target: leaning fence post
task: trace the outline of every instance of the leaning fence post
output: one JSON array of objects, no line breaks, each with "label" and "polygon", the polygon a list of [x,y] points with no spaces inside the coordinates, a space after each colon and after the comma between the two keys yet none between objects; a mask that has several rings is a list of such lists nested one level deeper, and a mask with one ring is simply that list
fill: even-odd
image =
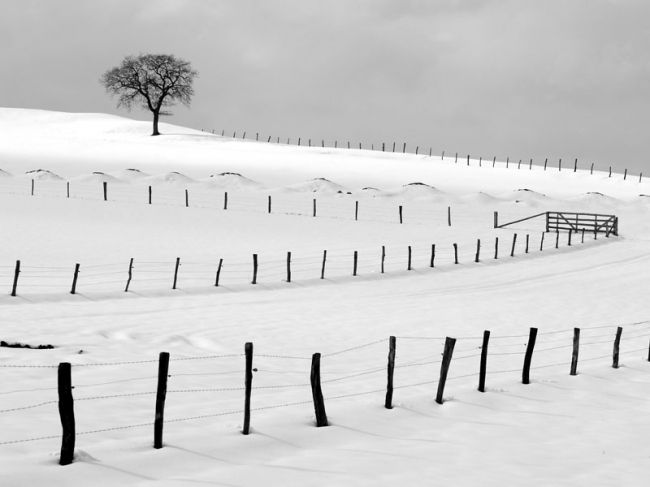
[{"label": "leaning fence post", "polygon": [[353,256],[353,276],[357,276],[358,257],[358,251],[355,250]]},{"label": "leaning fence post", "polygon": [[325,278],[325,270],[327,255],[327,250],[324,250],[323,253],[322,263],[321,270],[321,274],[320,278],[323,279]]},{"label": "leaning fence post", "polygon": [[128,292],[130,284],[132,279],[132,274],[134,258],[130,258],[127,282],[125,288],[125,292]]},{"label": "leaning fence post", "polygon": [[215,287],[218,287],[219,285],[220,275],[222,267],[223,262],[223,258],[220,258],[219,261],[218,267],[216,272],[215,283]]},{"label": "leaning fence post", "polygon": [[159,356],[158,379],[157,388],[155,410],[154,433],[154,448],[159,449],[163,447],[163,435],[164,413],[164,409],[166,397],[169,362],[170,354],[167,352],[161,352]]},{"label": "leaning fence post", "polygon": [[481,392],[485,392],[486,371],[487,367],[488,344],[489,344],[490,330],[485,330],[483,334],[483,340],[481,350],[480,369],[478,390]]},{"label": "leaning fence post", "polygon": [[176,290],[177,282],[178,272],[180,264],[180,257],[178,257],[176,258],[174,275],[173,281],[173,285],[172,289]]},{"label": "leaning fence post", "polygon": [[475,258],[475,262],[478,263],[480,259],[480,255],[481,243],[480,239],[477,239],[477,245]]},{"label": "leaning fence post", "polygon": [[13,284],[12,289],[11,296],[15,297],[16,295],[17,289],[18,279],[20,272],[20,260],[17,260],[16,262],[14,276]]},{"label": "leaning fence post", "polygon": [[516,244],[517,234],[515,233],[514,232],[513,236],[511,252],[511,257],[514,257],[515,250]]},{"label": "leaning fence post", "polygon": [[291,281],[291,254],[290,250],[287,254],[286,268],[287,272],[287,282],[290,283]]},{"label": "leaning fence post", "polygon": [[257,284],[258,263],[258,256],[257,254],[253,254],[253,277],[251,285],[252,284]]},{"label": "leaning fence post", "polygon": [[62,440],[59,465],[67,465],[73,462],[75,443],[75,428],[74,405],[72,393],[71,374],[71,363],[64,362],[59,364],[58,369],[58,406],[62,430]]},{"label": "leaning fence post", "polygon": [[580,328],[574,328],[573,341],[572,358],[571,362],[570,375],[573,376],[577,375],[577,369],[579,350]]},{"label": "leaning fence post", "polygon": [[107,182],[105,181],[103,181],[103,195],[104,201],[107,201]]},{"label": "leaning fence post", "polygon": [[534,347],[535,345],[537,333],[537,328],[530,327],[529,338],[525,354],[523,369],[522,374],[522,384],[530,384],[530,369]]},{"label": "leaning fence post", "polygon": [[458,247],[457,243],[453,243],[454,253],[454,263],[456,264],[460,263],[458,261]]},{"label": "leaning fence post", "polygon": [[439,404],[443,404],[443,397],[445,385],[456,339],[450,337],[446,337],[440,373],[440,380],[439,378],[437,393],[435,401]]},{"label": "leaning fence post", "polygon": [[251,400],[253,372],[252,364],[253,362],[253,343],[248,341],[245,345],[245,394],[244,417],[244,421],[242,433],[247,436],[250,431],[250,422]]},{"label": "leaning fence post", "polygon": [[328,423],[321,386],[320,373],[320,363],[321,353],[314,353],[312,357],[310,380],[316,419],[316,426],[321,427],[328,426]]},{"label": "leaning fence post", "polygon": [[389,341],[389,348],[387,370],[387,388],[385,402],[385,409],[392,409],[393,385],[394,368],[395,364],[396,342],[396,336],[390,336]]},{"label": "leaning fence post", "polygon": [[545,232],[542,232],[540,243],[540,252],[543,251],[544,240],[545,236]]},{"label": "leaning fence post", "polygon": [[622,327],[617,327],[617,328],[613,349],[613,360],[612,367],[615,368],[619,368],[619,357],[620,343],[622,331]]},{"label": "leaning fence post", "polygon": [[76,294],[76,289],[79,271],[80,264],[76,262],[75,266],[72,285],[70,293],[72,294]]}]

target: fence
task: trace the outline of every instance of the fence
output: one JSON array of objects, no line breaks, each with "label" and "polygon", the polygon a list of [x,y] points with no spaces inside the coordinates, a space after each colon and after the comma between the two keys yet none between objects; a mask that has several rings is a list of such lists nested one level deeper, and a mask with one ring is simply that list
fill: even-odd
[{"label": "fence", "polygon": [[594,234],[595,239],[598,233],[604,233],[607,238],[611,234],[618,236],[618,224],[619,220],[616,215],[610,215],[586,213],[547,211],[523,218],[505,223],[499,224],[498,219],[498,212],[494,211],[494,228],[504,228],[508,226],[544,216],[546,221],[546,232],[555,231],[555,232],[564,231],[577,234],[586,232]]},{"label": "fence", "polygon": [[[563,246],[576,248],[573,234],[570,230],[566,239],[560,240],[560,233],[556,230],[554,242],[546,239],[547,232],[543,232],[535,243],[529,233],[518,239],[518,233],[511,234],[512,242],[506,242],[503,234],[495,237],[493,249],[485,250],[486,239],[477,238],[474,242],[453,243],[444,247],[439,245],[409,245],[401,249],[390,248],[388,253],[385,245],[375,249],[340,250],[298,254],[289,250],[283,259],[264,259],[258,254],[252,254],[250,262],[217,258],[213,262],[185,261],[178,257],[172,261],[142,261],[132,258],[123,263],[87,264],[75,263],[72,267],[31,265],[17,259],[14,266],[0,265],[0,277],[5,279],[11,296],[18,296],[23,289],[42,292],[68,292],[73,295],[82,292],[122,292],[167,289],[206,289],[212,287],[235,286],[247,283],[254,285],[262,283],[272,284],[322,280],[333,277],[352,277],[382,275],[391,272],[426,271],[468,263],[477,263],[533,253]],[[582,244],[586,244],[584,228],[578,235]]]},{"label": "fence", "polygon": [[[313,140],[309,138],[305,139],[301,137],[294,138],[288,137],[285,144],[285,138],[261,135],[258,131],[254,140],[258,142],[272,143],[288,145],[292,145],[319,148],[352,149],[377,151],[395,153],[412,154],[433,157],[433,148],[429,147],[427,152],[426,147],[417,145],[409,144],[405,142],[399,144],[394,141],[390,143],[383,142],[366,144],[364,146],[362,142],[343,141],[340,145],[338,140],[328,141],[322,138]],[[534,166],[542,167],[545,172],[549,167],[549,158],[544,158],[543,167],[541,162],[534,164],[532,157],[527,160],[519,159],[517,163],[511,161],[509,155],[506,159],[505,164],[494,156],[491,161],[478,156],[478,166],[483,167],[484,160],[487,167],[491,164],[492,169],[498,163],[508,169],[516,166],[519,171],[523,166],[531,171]],[[578,158],[574,158],[573,164],[565,167],[565,172],[577,172],[579,168]],[[558,158],[557,166],[558,173],[562,171],[562,158]],[[465,159],[470,167],[470,153],[464,158],[461,154],[461,162]],[[595,164],[591,163],[588,167],[591,176],[594,172]],[[459,153],[455,152],[453,158],[455,163],[459,163]],[[624,168],[623,181],[628,179],[628,169]],[[612,178],[612,167],[611,164],[608,168],[608,178]],[[252,134],[252,132],[243,131],[241,139],[246,139],[247,133]],[[224,128],[221,132],[221,137],[229,137]],[[238,139],[237,131],[233,131],[232,139]],[[643,173],[639,172],[638,183],[642,182]],[[440,157],[442,161],[445,157],[445,151],[443,150]],[[216,134],[215,128],[209,133]],[[448,158],[453,157],[448,153]]]},{"label": "fence", "polygon": [[[447,337],[441,336],[392,336],[324,354],[315,353],[310,356],[253,354],[253,343],[247,342],[242,353],[172,357],[164,351],[155,359],[76,363],[63,362],[58,365],[16,364],[0,362],[0,369],[6,374],[57,370],[56,388],[20,389],[2,393],[9,394],[58,392],[33,403],[0,410],[0,415],[11,415],[14,420],[7,426],[1,446],[44,440],[61,439],[60,464],[72,463],[77,439],[88,435],[153,426],[154,448],[164,447],[163,432],[164,425],[236,415],[243,417],[242,433],[249,434],[253,413],[275,409],[313,405],[316,426],[328,426],[327,402],[365,396],[389,409],[393,407],[395,395],[405,395],[408,391],[420,398],[424,393],[441,405],[445,402],[447,382],[472,380],[480,392],[492,391],[489,386],[493,377],[520,376],[522,384],[528,384],[545,369],[565,368],[571,376],[577,375],[580,363],[603,362],[609,357],[614,370],[620,366],[622,357],[629,359],[643,352],[643,360],[650,361],[650,319],[614,326],[610,324],[544,331],[531,327],[528,334],[492,335],[488,329],[480,336]],[[130,374],[121,380],[112,380],[110,373],[101,375],[102,381],[97,382],[98,369],[123,371],[126,367]],[[112,408],[99,414],[93,405],[100,401],[109,401],[129,409]],[[58,404],[59,418],[54,413],[32,417],[33,412]],[[85,393],[90,389],[116,386],[120,387],[118,393]],[[197,399],[193,405],[183,401],[183,397],[199,398],[216,394],[217,401]],[[144,390],[138,385],[144,380],[158,383],[155,389]],[[25,437],[24,426],[48,434]],[[165,414],[170,405],[184,415],[168,418]],[[96,428],[77,431],[77,423],[86,424],[90,420]],[[141,421],[124,424],[124,415],[137,416]],[[75,382],[73,396],[73,377],[87,377],[95,382]],[[151,369],[143,378],[141,368],[155,368],[157,363],[157,376]],[[210,362],[209,369],[197,368],[197,363]],[[217,375],[218,384],[202,382]],[[241,374],[245,377],[244,386],[236,385]],[[286,381],[279,384],[273,379],[281,375]],[[547,358],[540,365],[533,362],[541,357]],[[60,419],[62,433],[55,433]],[[17,432],[22,436],[14,438],[7,436]],[[53,381],[50,376],[39,379]],[[388,360],[382,357],[387,350]],[[5,376],[4,384],[11,383]],[[25,382],[18,377],[16,383]]]}]

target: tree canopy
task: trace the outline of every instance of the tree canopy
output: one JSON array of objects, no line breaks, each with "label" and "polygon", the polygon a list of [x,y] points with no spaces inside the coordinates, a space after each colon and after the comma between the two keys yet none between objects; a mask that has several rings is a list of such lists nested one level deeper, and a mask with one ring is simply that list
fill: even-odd
[{"label": "tree canopy", "polygon": [[171,55],[161,54],[142,54],[138,56],[128,56],[124,58],[119,66],[110,69],[103,74],[100,81],[110,94],[118,97],[118,105],[129,109],[135,104],[149,110],[153,113],[153,135],[160,135],[158,128],[158,120],[160,115],[168,115],[162,109],[178,102],[188,106],[194,93],[192,85],[194,78],[198,75],[197,71],[193,70],[189,62]]}]

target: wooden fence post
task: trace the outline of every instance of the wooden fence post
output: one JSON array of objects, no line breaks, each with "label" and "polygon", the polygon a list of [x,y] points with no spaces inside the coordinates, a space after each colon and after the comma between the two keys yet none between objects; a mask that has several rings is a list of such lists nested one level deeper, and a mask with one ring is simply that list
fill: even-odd
[{"label": "wooden fence post", "polygon": [[355,250],[353,256],[353,276],[357,276],[358,257],[358,251]]},{"label": "wooden fence post", "polygon": [[529,252],[529,245],[530,235],[528,234],[526,234],[525,249],[525,253],[528,254]]},{"label": "wooden fence post", "polygon": [[68,180],[66,183],[66,192],[67,198],[70,198],[70,184]]},{"label": "wooden fence post", "polygon": [[578,160],[576,157],[574,164],[574,173],[577,172],[577,164]]},{"label": "wooden fence post", "polygon": [[399,221],[401,225],[403,222],[403,209],[402,205],[399,205]]},{"label": "wooden fence post", "polygon": [[150,184],[148,187],[148,204],[151,205],[152,203],[152,187]]},{"label": "wooden fence post", "polygon": [[496,167],[495,166],[496,158],[496,156],[493,157],[493,161],[492,168]]},{"label": "wooden fence post", "polygon": [[499,238],[497,237],[495,237],[495,248],[494,259],[498,259],[498,254],[499,242]]},{"label": "wooden fence post", "polygon": [[485,330],[483,334],[483,340],[481,350],[479,381],[478,390],[481,392],[485,392],[485,386],[487,365],[488,347],[490,334],[490,330]]},{"label": "wooden fence post", "polygon": [[227,210],[228,206],[228,192],[224,192],[224,205],[223,209],[226,210]]},{"label": "wooden fence post", "polygon": [[477,245],[475,258],[475,262],[478,263],[480,259],[480,253],[481,243],[480,239],[477,239]]},{"label": "wooden fence post", "polygon": [[511,252],[510,256],[513,257],[514,257],[515,250],[516,244],[517,234],[515,233],[514,232],[513,236]]},{"label": "wooden fence post", "polygon": [[312,357],[310,380],[316,419],[316,427],[323,427],[328,426],[328,423],[321,386],[320,373],[320,363],[321,353],[314,353]]},{"label": "wooden fence post", "polygon": [[382,152],[385,152],[385,142],[382,142]]},{"label": "wooden fence post", "polygon": [[432,244],[431,247],[430,266],[432,268],[434,268],[435,254],[435,244]]},{"label": "wooden fence post", "polygon": [[626,180],[628,169],[627,171],[627,167],[624,171],[624,180]]},{"label": "wooden fence post", "polygon": [[317,213],[317,202],[315,198],[313,200],[313,217],[316,217]]},{"label": "wooden fence post", "polygon": [[254,285],[257,284],[258,263],[258,256],[257,254],[253,254],[253,276],[252,283],[250,283]]},{"label": "wooden fence post", "polygon": [[107,201],[107,182],[105,181],[103,181],[103,195],[104,201]]},{"label": "wooden fence post", "polygon": [[359,205],[359,201],[355,201],[355,221],[359,220],[358,219]]},{"label": "wooden fence post", "polygon": [[290,283],[291,281],[291,251],[287,252],[286,268],[287,272],[287,282]]},{"label": "wooden fence post", "polygon": [[544,164],[544,170],[545,172],[547,168],[548,158],[546,158]]},{"label": "wooden fence post", "polygon": [[188,207],[189,207],[189,194],[187,189],[185,189],[185,206]]},{"label": "wooden fence post", "polygon": [[543,251],[544,240],[545,236],[545,232],[542,232],[540,243],[540,252]]},{"label": "wooden fence post", "polygon": [[522,384],[530,384],[530,369],[534,347],[535,345],[537,333],[537,328],[530,327],[529,338],[526,349],[523,368],[522,375]]},{"label": "wooden fence post", "polygon": [[456,340],[456,338],[446,337],[440,373],[440,380],[439,378],[437,393],[435,401],[439,404],[443,404],[443,398],[444,390],[449,368],[451,361]]},{"label": "wooden fence post", "polygon": [[559,247],[559,230],[560,229],[556,230],[556,235],[555,248],[558,249]]},{"label": "wooden fence post", "polygon": [[456,264],[460,263],[458,261],[458,247],[457,243],[453,243],[454,253],[454,263]]},{"label": "wooden fence post", "polygon": [[34,196],[34,186],[35,184],[34,179],[31,179],[31,196]]},{"label": "wooden fence post", "polygon": [[395,146],[396,144],[394,141],[392,147],[392,151],[394,154],[395,150]]},{"label": "wooden fence post", "polygon": [[244,417],[244,421],[242,433],[247,436],[250,431],[250,422],[251,398],[253,373],[252,363],[253,365],[253,343],[248,341],[245,345],[245,394]]},{"label": "wooden fence post", "polygon": [[14,278],[13,283],[11,294],[12,298],[16,296],[18,280],[20,272],[20,267],[21,265],[20,260],[17,260],[15,266]]},{"label": "wooden fence post", "polygon": [[221,271],[223,262],[223,258],[220,258],[219,261],[218,267],[216,272],[215,283],[215,287],[217,287],[219,286],[220,276]]},{"label": "wooden fence post", "polygon": [[558,170],[561,171],[562,165],[562,160],[563,159],[559,158],[558,166]]},{"label": "wooden fence post", "polygon": [[72,285],[70,293],[72,294],[76,294],[76,288],[78,277],[80,264],[76,262],[73,277]]},{"label": "wooden fence post", "polygon": [[167,352],[160,352],[159,357],[158,377],[155,410],[154,433],[154,448],[159,449],[163,447],[164,408],[166,397],[169,362],[170,354]]},{"label": "wooden fence post", "polygon": [[381,256],[381,274],[383,274],[385,270],[385,258],[386,254],[385,249],[385,245],[382,245]]},{"label": "wooden fence post", "polygon": [[76,434],[75,429],[74,404],[72,393],[71,374],[71,363],[64,362],[59,364],[58,369],[58,406],[60,419],[62,427],[62,440],[59,463],[61,465],[67,465],[72,463],[74,455],[75,441]]},{"label": "wooden fence post", "polygon": [[444,160],[445,151],[443,150],[441,154],[441,160]]},{"label": "wooden fence post", "polygon": [[456,151],[455,156],[455,161],[453,162],[457,163],[458,159],[458,154]]},{"label": "wooden fence post", "polygon": [[271,195],[268,195],[268,213],[271,214],[272,208],[272,199]]},{"label": "wooden fence post", "polygon": [[403,146],[403,153],[407,152],[406,151],[406,144],[404,141]]},{"label": "wooden fence post", "polygon": [[518,163],[518,165],[517,169],[519,170],[521,165],[522,160],[520,159]]},{"label": "wooden fence post", "polygon": [[594,164],[592,161],[590,169],[590,175],[593,175]]},{"label": "wooden fence post", "polygon": [[622,327],[617,327],[617,328],[613,349],[613,360],[612,367],[615,368],[619,368],[619,359],[620,343],[622,331]]},{"label": "wooden fence post", "polygon": [[172,289],[174,289],[175,290],[177,286],[177,282],[178,272],[180,264],[180,257],[178,257],[176,258],[174,275],[173,281],[173,285]]},{"label": "wooden fence post", "polygon": [[585,229],[583,228],[581,232],[581,243],[585,244],[584,243]]},{"label": "wooden fence post", "polygon": [[532,165],[533,159],[531,158],[529,162],[529,170],[532,170]]},{"label": "wooden fence post", "polygon": [[569,229],[568,234],[568,246],[571,246],[572,244],[572,231],[573,230]]},{"label": "wooden fence post", "polygon": [[577,369],[579,350],[580,332],[580,328],[574,328],[573,341],[572,357],[570,371],[570,375],[573,376],[577,375]]},{"label": "wooden fence post", "polygon": [[324,250],[323,253],[322,263],[321,272],[321,277],[319,278],[324,279],[325,277],[325,270],[327,255],[327,250]]},{"label": "wooden fence post", "polygon": [[412,270],[412,248],[409,244],[408,249],[408,258],[407,269],[408,271]]},{"label": "wooden fence post", "polygon": [[509,156],[507,156],[506,167],[507,170],[509,167]]},{"label": "wooden fence post", "polygon": [[494,227],[495,229],[499,227],[498,222],[498,211],[494,211]]},{"label": "wooden fence post", "polygon": [[612,166],[609,166],[609,176],[607,177],[611,178],[612,172]]},{"label": "wooden fence post", "polygon": [[452,207],[448,206],[447,216],[448,221],[448,225],[450,228],[452,224],[451,219],[451,208]]},{"label": "wooden fence post", "polygon": [[390,336],[389,341],[389,348],[387,370],[387,388],[385,400],[385,409],[392,409],[393,385],[394,368],[395,364],[396,342],[396,336]]},{"label": "wooden fence post", "polygon": [[470,166],[470,156],[468,153],[467,158],[467,166]]},{"label": "wooden fence post", "polygon": [[128,275],[127,282],[125,288],[125,292],[128,292],[129,288],[132,278],[133,265],[134,259],[132,258],[130,258],[129,266],[128,271]]}]

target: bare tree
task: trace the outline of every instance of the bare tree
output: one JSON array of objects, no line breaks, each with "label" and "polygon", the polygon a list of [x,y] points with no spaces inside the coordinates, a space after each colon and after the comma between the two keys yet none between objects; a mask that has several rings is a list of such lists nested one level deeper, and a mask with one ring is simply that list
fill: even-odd
[{"label": "bare tree", "polygon": [[161,110],[178,102],[189,106],[190,100],[194,92],[192,86],[193,80],[198,74],[187,61],[177,58],[172,55],[162,55],[146,54],[137,56],[128,56],[124,58],[120,66],[112,68],[103,74],[100,81],[111,95],[118,95],[118,105],[130,109],[134,103],[139,104],[153,113],[153,136],[160,135],[158,128],[159,115],[169,115]]}]

